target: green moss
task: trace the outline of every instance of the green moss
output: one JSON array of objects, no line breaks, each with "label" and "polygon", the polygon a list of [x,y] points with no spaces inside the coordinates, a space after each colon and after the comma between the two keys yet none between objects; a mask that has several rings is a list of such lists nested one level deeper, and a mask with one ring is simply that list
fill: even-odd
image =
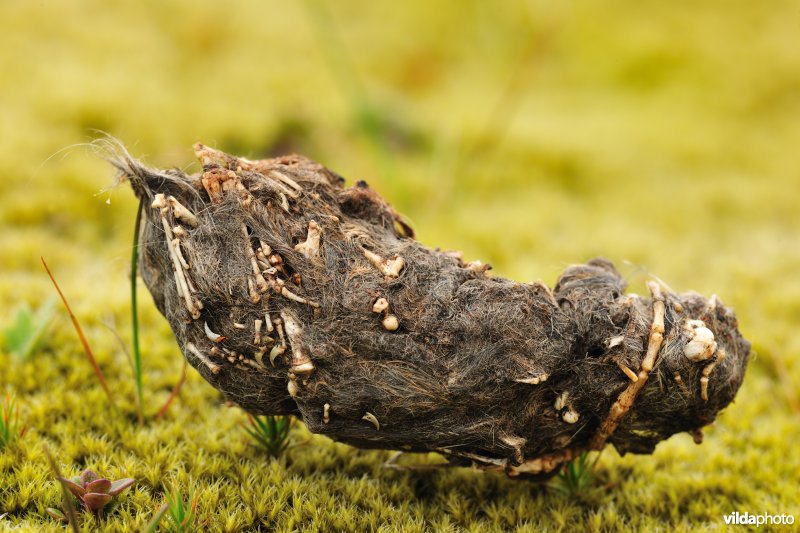
[{"label": "green moss", "polygon": [[[723,514],[739,511],[800,514],[796,472],[800,471],[798,391],[800,380],[800,258],[796,152],[800,139],[800,56],[796,52],[795,3],[707,0],[687,6],[653,2],[558,3],[533,1],[522,7],[499,10],[484,2],[326,2],[330,16],[308,17],[317,2],[133,2],[116,5],[90,0],[78,11],[71,2],[0,2],[4,30],[0,39],[0,251],[0,332],[13,326],[15,308],[38,308],[53,292],[38,260],[45,256],[79,317],[121,406],[111,411],[62,309],[27,362],[0,348],[0,393],[15,393],[28,434],[0,451],[0,526],[35,531],[60,529],[44,512],[61,499],[42,450],[47,444],[67,477],[89,467],[112,478],[133,477],[138,480],[99,524],[86,517],[87,530],[129,531],[142,529],[164,502],[168,488],[197,495],[197,523],[211,530],[312,530],[502,531],[724,529]],[[647,457],[619,457],[609,449],[598,462],[594,489],[578,498],[497,476],[462,470],[400,472],[381,468],[388,453],[353,449],[295,428],[288,451],[278,460],[269,460],[239,427],[248,419],[191,371],[179,397],[163,420],[151,420],[181,373],[181,360],[168,327],[141,289],[140,318],[145,413],[151,421],[136,427],[135,382],[117,341],[103,324],[113,319],[130,345],[128,271],[136,203],[127,188],[109,191],[111,169],[77,144],[90,139],[94,127],[116,135],[155,165],[188,165],[191,143],[202,140],[255,158],[285,148],[305,152],[351,179],[365,178],[411,219],[424,244],[464,250],[468,258],[492,262],[498,275],[551,282],[564,265],[601,253],[617,262],[639,293],[650,270],[677,289],[716,293],[737,310],[744,334],[754,342],[756,354],[740,394],[697,448],[688,435],[675,436]],[[337,34],[381,127],[364,127],[362,106],[338,84],[343,68],[320,50],[319,23]],[[425,464],[441,460],[433,455],[414,459]]]}]

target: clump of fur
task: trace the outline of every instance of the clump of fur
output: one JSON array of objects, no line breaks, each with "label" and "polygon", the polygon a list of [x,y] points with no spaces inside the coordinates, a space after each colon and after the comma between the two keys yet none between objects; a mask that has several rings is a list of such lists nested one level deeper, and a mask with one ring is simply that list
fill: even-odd
[{"label": "clump of fur", "polygon": [[[345,189],[342,177],[299,155],[252,162],[198,145],[194,148],[204,167],[200,174],[152,170],[124,154],[113,162],[146,204],[146,219],[140,241],[141,272],[158,308],[169,322],[185,357],[210,383],[252,414],[296,415],[313,431],[359,447],[441,452],[454,463],[506,471],[511,475],[549,475],[578,452],[598,445],[594,436],[638,371],[652,336],[654,301],[625,293],[626,283],[608,260],[598,259],[566,269],[553,290],[539,283],[524,284],[489,276],[481,263],[464,263],[459,254],[432,250],[416,242],[407,223],[364,181]],[[663,340],[649,379],[607,440],[621,452],[650,453],[658,442],[677,432],[697,432],[733,400],[744,376],[750,345],[739,334],[734,313],[716,300],[692,294],[665,294]],[[694,360],[687,357],[689,344],[707,337]]]}]

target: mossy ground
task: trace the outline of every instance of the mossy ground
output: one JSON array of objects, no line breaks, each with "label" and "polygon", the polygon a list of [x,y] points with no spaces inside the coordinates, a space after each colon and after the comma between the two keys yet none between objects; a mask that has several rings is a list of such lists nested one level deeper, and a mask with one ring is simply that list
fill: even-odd
[{"label": "mossy ground", "polygon": [[[137,483],[101,523],[87,521],[87,530],[132,531],[145,525],[171,485],[198,493],[200,522],[209,530],[544,530],[724,530],[723,515],[735,511],[800,514],[800,397],[800,217],[799,213],[800,76],[795,1],[609,2],[531,2],[502,8],[490,2],[226,2],[152,1],[121,3],[18,0],[0,3],[0,139],[0,326],[7,327],[22,301],[38,306],[53,292],[38,259],[45,256],[68,296],[116,393],[120,410],[111,411],[62,309],[33,359],[22,363],[0,348],[0,388],[17,394],[28,433],[0,454],[0,528],[27,530],[59,529],[43,511],[60,500],[42,451],[46,444],[69,476],[87,466],[112,477],[136,477]],[[193,372],[166,418],[136,428],[130,369],[114,337],[102,323],[114,320],[125,342],[130,342],[128,271],[135,202],[126,187],[97,194],[111,183],[111,170],[84,147],[62,148],[93,138],[92,128],[110,132],[154,165],[189,165],[195,140],[253,157],[296,149],[349,177],[366,179],[414,223],[421,241],[492,263],[498,275],[552,283],[563,266],[601,254],[614,260],[640,293],[648,272],[657,274],[675,289],[718,294],[739,313],[742,331],[754,344],[755,355],[739,395],[697,448],[688,435],[674,436],[650,456],[620,458],[609,449],[599,461],[597,487],[576,499],[530,484],[465,470],[398,472],[380,468],[388,453],[355,450],[295,429],[294,447],[276,462],[265,458],[238,426],[246,418]],[[165,322],[144,292],[141,312],[145,402],[150,414],[161,405],[180,373],[181,357]]]}]

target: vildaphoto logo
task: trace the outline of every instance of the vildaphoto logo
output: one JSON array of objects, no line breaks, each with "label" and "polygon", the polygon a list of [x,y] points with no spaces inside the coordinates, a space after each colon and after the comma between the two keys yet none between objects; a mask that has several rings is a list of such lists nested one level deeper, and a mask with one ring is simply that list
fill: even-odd
[{"label": "vildaphoto logo", "polygon": [[753,525],[757,526],[768,525],[790,525],[794,524],[795,520],[794,516],[790,514],[780,514],[772,515],[767,513],[753,514],[746,512],[742,513],[738,512],[734,512],[723,517],[726,525]]}]

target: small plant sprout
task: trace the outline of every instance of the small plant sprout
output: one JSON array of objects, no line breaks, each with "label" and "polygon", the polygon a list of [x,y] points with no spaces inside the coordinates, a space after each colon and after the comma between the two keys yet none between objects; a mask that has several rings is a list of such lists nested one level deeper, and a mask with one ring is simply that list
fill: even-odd
[{"label": "small plant sprout", "polygon": [[566,464],[559,473],[551,487],[558,492],[573,497],[583,494],[593,486],[595,479],[594,469],[600,456],[599,452],[593,461],[589,457],[589,452],[583,452],[577,457]]},{"label": "small plant sprout", "polygon": [[262,448],[272,457],[277,457],[288,447],[288,438],[291,425],[291,420],[290,416],[255,416],[248,415],[249,425],[243,425],[244,430],[249,434],[258,446]]},{"label": "small plant sprout", "polygon": [[198,530],[194,523],[196,521],[197,495],[190,491],[188,495],[189,504],[185,503],[183,495],[177,488],[174,488],[166,492],[166,502],[158,511],[145,529],[147,533],[155,532],[159,526],[164,531],[172,533],[184,533]]},{"label": "small plant sprout", "polygon": [[11,444],[17,438],[21,438],[27,432],[25,427],[20,428],[19,421],[19,407],[16,403],[14,396],[6,392],[2,405],[2,412],[0,418],[0,450]]},{"label": "small plant sprout", "polygon": [[34,313],[26,303],[18,308],[14,322],[3,331],[3,341],[6,348],[21,360],[27,360],[38,346],[53,318],[55,299],[51,297]]},{"label": "small plant sprout", "polygon": [[[117,496],[134,484],[135,480],[131,478],[125,478],[114,481],[99,476],[91,470],[87,469],[78,476],[68,479],[61,476],[58,480],[78,499],[81,509],[85,512],[89,512],[98,517],[102,516],[103,509]],[[63,510],[48,508],[47,513],[58,520],[67,521],[67,514]]]}]

